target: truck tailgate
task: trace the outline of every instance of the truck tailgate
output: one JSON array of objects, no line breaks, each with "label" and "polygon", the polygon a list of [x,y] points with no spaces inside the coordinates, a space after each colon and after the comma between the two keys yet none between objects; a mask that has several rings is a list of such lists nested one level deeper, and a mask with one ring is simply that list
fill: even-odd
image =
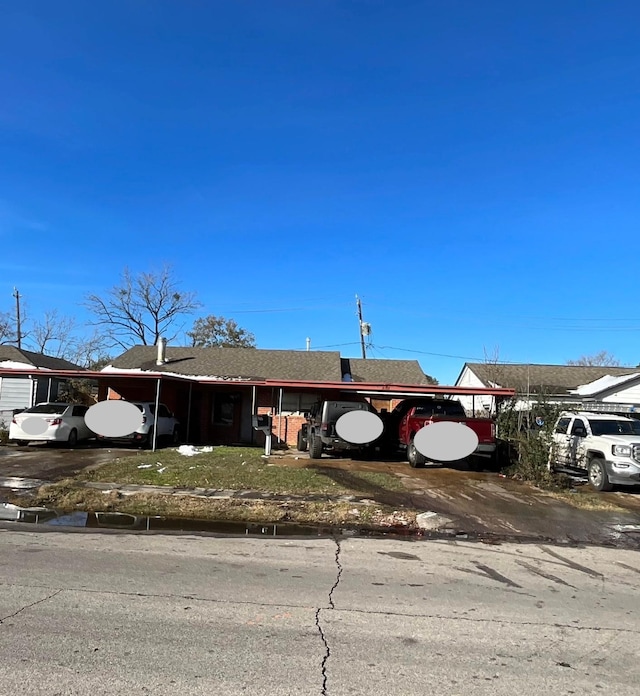
[{"label": "truck tailgate", "polygon": [[495,426],[493,421],[488,418],[466,418],[464,419],[456,417],[437,416],[433,416],[430,422],[449,421],[455,421],[463,423],[473,430],[477,435],[480,444],[493,443],[495,440]]}]

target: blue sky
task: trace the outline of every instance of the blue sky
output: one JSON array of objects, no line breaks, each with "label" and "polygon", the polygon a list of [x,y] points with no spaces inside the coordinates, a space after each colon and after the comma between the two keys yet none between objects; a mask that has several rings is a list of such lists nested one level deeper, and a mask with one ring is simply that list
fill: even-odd
[{"label": "blue sky", "polygon": [[359,357],[355,294],[361,296],[365,320],[372,325],[370,357],[414,358],[442,383],[453,383],[465,359],[497,354],[505,361],[556,363],[606,349],[626,364],[639,364],[640,312],[634,295],[640,206],[640,7],[634,0],[437,1],[381,0],[328,1],[111,0],[107,2],[24,0],[4,4],[0,33],[0,239],[0,310],[11,310],[13,285],[18,287],[34,317],[50,307],[84,320],[82,296],[114,286],[125,266],[140,272],[171,262],[184,290],[195,290],[208,313],[232,317],[256,335],[259,347],[297,349],[336,346],[347,356]]}]

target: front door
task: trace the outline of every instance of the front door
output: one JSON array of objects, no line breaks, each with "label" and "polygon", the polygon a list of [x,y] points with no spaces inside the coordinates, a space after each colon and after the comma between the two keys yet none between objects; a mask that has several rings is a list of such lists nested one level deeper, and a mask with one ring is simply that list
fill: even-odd
[{"label": "front door", "polygon": [[567,455],[567,464],[569,468],[583,470],[586,466],[586,449],[584,443],[587,432],[585,420],[576,416],[570,426],[569,433]]},{"label": "front door", "polygon": [[554,431],[552,441],[552,448],[551,459],[556,466],[562,467],[568,465],[569,457],[569,443],[570,439],[568,433],[569,426],[571,421],[571,417],[563,417],[558,422]]},{"label": "front door", "polygon": [[211,423],[212,444],[227,444],[238,443],[240,440],[240,424],[242,412],[242,398],[240,394],[236,393],[230,393],[220,392],[214,394],[212,398]]}]

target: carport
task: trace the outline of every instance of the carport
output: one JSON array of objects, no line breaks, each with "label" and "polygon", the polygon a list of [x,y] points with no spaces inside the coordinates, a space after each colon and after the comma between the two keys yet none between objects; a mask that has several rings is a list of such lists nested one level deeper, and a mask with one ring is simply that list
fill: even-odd
[{"label": "carport", "polygon": [[[285,394],[302,392],[322,398],[339,398],[343,395],[356,395],[370,399],[400,399],[419,396],[431,397],[435,396],[478,395],[494,396],[500,402],[515,396],[515,390],[503,388],[479,388],[416,384],[393,384],[374,382],[297,381],[289,380],[249,379],[238,378],[222,379],[180,375],[163,371],[122,370],[102,371],[24,369],[0,368],[0,375],[19,375],[82,380],[88,381],[103,387],[122,389],[124,384],[132,393],[148,395],[133,397],[140,400],[155,401],[154,441],[151,446],[156,449],[158,406],[161,402],[164,389],[176,394],[180,389],[184,393],[186,404],[186,427],[184,438],[188,443],[191,439],[193,427],[194,385],[200,394],[228,392],[232,389],[247,396],[246,410],[249,414],[249,424],[253,415],[267,412],[276,416],[277,436],[280,440],[287,439],[282,437],[283,401]],[[255,431],[250,430],[251,443],[254,443]],[[201,419],[202,414],[197,411],[196,416]]]}]

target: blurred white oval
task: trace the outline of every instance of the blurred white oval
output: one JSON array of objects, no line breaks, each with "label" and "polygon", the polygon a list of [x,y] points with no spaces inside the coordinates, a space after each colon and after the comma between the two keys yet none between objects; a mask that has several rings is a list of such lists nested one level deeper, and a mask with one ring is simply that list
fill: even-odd
[{"label": "blurred white oval", "polygon": [[26,433],[30,435],[40,435],[46,432],[49,426],[43,417],[34,417],[29,417],[22,421],[20,425],[21,429]]},{"label": "blurred white oval", "polygon": [[421,428],[415,436],[414,443],[417,451],[432,461],[455,461],[469,456],[477,449],[479,442],[477,434],[465,424],[451,421],[442,421],[433,423]]},{"label": "blurred white oval", "polygon": [[344,414],[336,421],[336,431],[339,437],[348,442],[354,444],[364,444],[375,441],[382,434],[384,427],[382,420],[375,414],[369,411],[355,410]]},{"label": "blurred white oval", "polygon": [[105,400],[90,407],[85,415],[85,421],[87,425],[94,433],[107,437],[124,437],[136,431],[141,427],[143,420],[143,415],[139,408],[133,404],[122,400]]}]

